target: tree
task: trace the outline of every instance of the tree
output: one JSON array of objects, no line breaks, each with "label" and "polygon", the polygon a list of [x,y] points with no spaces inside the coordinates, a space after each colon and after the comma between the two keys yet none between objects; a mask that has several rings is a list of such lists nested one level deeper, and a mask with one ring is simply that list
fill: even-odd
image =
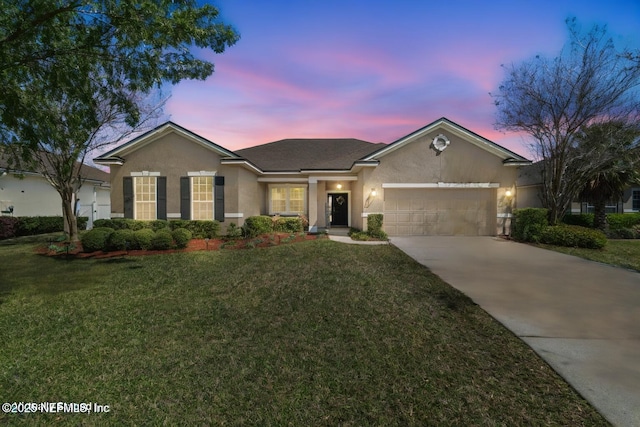
[{"label": "tree", "polygon": [[570,38],[568,42],[557,57],[550,59],[539,56],[517,65],[504,66],[506,75],[496,94],[492,94],[497,110],[497,128],[510,131],[523,132],[531,136],[533,141],[531,146],[533,153],[541,162],[541,198],[544,206],[549,209],[549,220],[551,224],[557,223],[575,198],[597,172],[604,171],[619,152],[618,141],[614,138],[602,140],[600,146],[591,146],[587,149],[577,149],[581,142],[579,137],[588,127],[611,121],[631,126],[638,122],[640,107],[638,88],[640,84],[640,69],[630,56],[628,50],[617,50],[607,33],[606,27],[595,26],[588,32],[582,33],[574,18],[567,21]]},{"label": "tree", "polygon": [[591,202],[594,207],[594,214],[593,227],[598,229],[605,230],[607,225],[606,216],[606,203],[611,200],[620,198],[626,189],[631,185],[640,183],[640,144],[638,140],[640,136],[640,127],[630,128],[623,123],[609,122],[589,127],[579,138],[581,148],[608,146],[616,147],[618,151],[610,160],[594,173],[580,193],[580,199]]},{"label": "tree", "polygon": [[[140,128],[147,117],[142,99],[154,88],[160,88],[164,82],[176,83],[184,79],[206,79],[213,71],[213,64],[194,55],[195,48],[210,49],[219,54],[237,41],[239,36],[231,27],[219,21],[217,9],[209,4],[198,6],[196,0],[149,0],[134,2],[115,0],[18,0],[0,8],[0,84],[4,88],[0,97],[0,142],[10,145],[14,163],[39,166],[38,171],[47,174],[52,184],[61,195],[66,228],[72,240],[77,240],[77,230],[72,202],[74,193],[82,182],[81,169],[76,163],[99,145],[123,139],[123,123],[131,130]],[[105,140],[107,133],[112,139]]]}]

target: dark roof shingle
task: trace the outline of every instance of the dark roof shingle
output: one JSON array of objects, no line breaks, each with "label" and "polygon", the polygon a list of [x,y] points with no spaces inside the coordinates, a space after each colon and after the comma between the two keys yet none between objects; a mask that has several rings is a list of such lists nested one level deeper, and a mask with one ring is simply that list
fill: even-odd
[{"label": "dark roof shingle", "polygon": [[286,139],[235,151],[235,153],[257,166],[262,170],[272,172],[283,171],[317,170],[347,170],[351,168],[354,162],[384,146],[382,143],[373,143],[356,139],[350,138],[346,139]]}]

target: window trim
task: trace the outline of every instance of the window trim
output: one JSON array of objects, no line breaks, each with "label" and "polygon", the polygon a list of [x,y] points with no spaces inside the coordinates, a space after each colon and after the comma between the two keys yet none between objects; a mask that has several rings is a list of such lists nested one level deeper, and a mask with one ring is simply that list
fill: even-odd
[{"label": "window trim", "polygon": [[[308,214],[308,185],[304,185],[300,183],[289,183],[283,184],[276,183],[268,185],[268,209],[269,215],[297,215],[301,214],[306,215]],[[304,193],[303,198],[303,212],[297,212],[291,211],[290,204],[290,192],[292,188],[302,188]],[[285,203],[285,212],[275,212],[273,208],[272,191],[275,188],[283,188],[286,190]]]},{"label": "window trim", "polygon": [[[206,173],[207,174],[198,173],[188,172],[189,181],[190,211],[190,219],[195,221],[195,203],[204,203],[201,201],[196,201],[194,195],[194,178],[211,178],[211,189],[210,194],[211,198],[210,202],[211,210],[211,217],[204,220],[213,220],[215,216],[215,198],[214,194],[215,190],[215,179],[214,181],[215,171],[213,175]],[[197,219],[202,221],[202,218]],[[209,202],[208,200],[205,202]]]},{"label": "window trim", "polygon": [[[160,176],[159,172],[151,174],[145,170],[146,174],[141,173],[134,175],[134,172],[132,172],[133,182],[133,219],[140,220],[157,220],[158,216],[157,209],[158,211],[158,177]],[[137,186],[137,182],[136,182],[138,178],[154,178],[154,201],[153,199],[154,213],[153,218],[147,219],[142,219],[138,218],[138,203],[149,203],[149,201],[146,202],[142,201],[138,201],[137,197],[138,195]]]}]

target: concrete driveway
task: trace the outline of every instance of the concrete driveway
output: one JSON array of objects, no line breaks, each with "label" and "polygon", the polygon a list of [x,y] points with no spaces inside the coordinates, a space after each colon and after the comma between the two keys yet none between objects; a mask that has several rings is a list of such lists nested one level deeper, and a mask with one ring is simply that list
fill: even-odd
[{"label": "concrete driveway", "polygon": [[640,426],[640,273],[634,272],[493,237],[393,237],[390,242],[427,267],[445,281],[470,297],[485,310],[528,344],[615,426]]}]

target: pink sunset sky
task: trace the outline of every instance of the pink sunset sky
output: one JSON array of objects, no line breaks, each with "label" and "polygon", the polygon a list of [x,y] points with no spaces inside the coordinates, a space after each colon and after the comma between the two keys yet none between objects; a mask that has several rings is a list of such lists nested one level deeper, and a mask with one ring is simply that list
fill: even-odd
[{"label": "pink sunset sky", "polygon": [[640,0],[573,1],[474,0],[422,1],[401,0],[389,1],[359,0],[292,1],[276,0],[224,0],[215,2],[225,22],[234,26],[241,35],[239,42],[220,55],[204,51],[198,54],[214,62],[216,72],[205,81],[185,81],[173,87],[165,111],[170,120],[230,150],[234,150],[286,138],[323,138],[342,137],[389,143],[443,116],[515,152],[530,157],[525,137],[513,134],[504,134],[494,129],[496,110],[489,93],[496,90],[504,75],[500,64],[518,63],[537,54],[555,56],[567,39],[565,19],[574,15],[585,29],[597,24],[606,24],[615,43],[640,47]]}]

